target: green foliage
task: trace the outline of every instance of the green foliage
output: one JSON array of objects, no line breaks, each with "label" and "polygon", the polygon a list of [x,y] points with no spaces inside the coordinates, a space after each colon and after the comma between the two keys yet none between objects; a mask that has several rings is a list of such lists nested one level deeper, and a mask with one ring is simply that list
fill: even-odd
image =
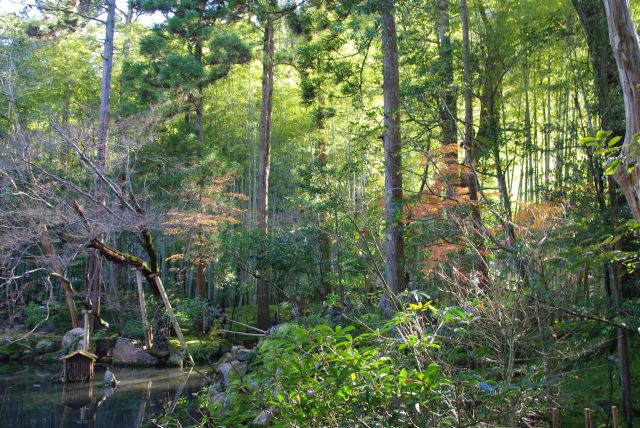
[{"label": "green foliage", "polygon": [[123,107],[123,113],[149,109],[148,102],[163,100],[171,104],[181,112],[201,109],[203,90],[214,82],[226,76],[234,64],[245,64],[251,59],[250,50],[244,40],[230,30],[222,21],[229,13],[222,3],[213,2],[202,7],[196,3],[166,0],[145,0],[140,2],[139,7],[145,13],[161,12],[171,14],[166,21],[154,26],[152,30],[141,38],[139,46],[143,61],[127,61],[123,67],[123,76],[128,85],[128,89],[137,91],[137,97]]},{"label": "green foliage", "polygon": [[[226,407],[214,404],[209,406],[211,412],[224,423],[246,424],[256,413],[245,414],[250,402],[262,409],[274,405],[278,408],[277,424],[284,426],[352,426],[362,424],[379,424],[383,426],[418,425],[434,422],[434,416],[442,427],[452,420],[443,414],[451,380],[444,372],[436,356],[440,347],[438,338],[430,333],[422,337],[400,335],[404,328],[421,322],[423,310],[436,310],[431,306],[414,305],[409,311],[376,329],[337,326],[333,328],[320,324],[306,327],[293,323],[283,325],[258,345],[258,355],[251,372],[234,383],[231,392],[234,405]],[[468,317],[457,308],[442,312],[454,317],[442,316],[446,324]]]},{"label": "green foliage", "polygon": [[25,308],[26,320],[26,324],[27,328],[32,328],[44,321],[46,317],[46,310],[44,307],[33,302],[32,302]]},{"label": "green foliage", "polygon": [[122,327],[121,332],[124,337],[126,337],[139,340],[144,339],[144,328],[141,319],[128,319]]}]

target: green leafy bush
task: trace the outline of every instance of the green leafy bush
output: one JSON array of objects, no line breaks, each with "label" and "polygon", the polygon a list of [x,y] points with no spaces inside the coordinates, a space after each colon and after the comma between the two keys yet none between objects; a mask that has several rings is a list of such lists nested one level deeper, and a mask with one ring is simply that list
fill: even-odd
[{"label": "green leafy bush", "polygon": [[25,308],[26,320],[26,324],[28,328],[32,328],[42,322],[46,317],[46,310],[38,304],[32,302]]}]

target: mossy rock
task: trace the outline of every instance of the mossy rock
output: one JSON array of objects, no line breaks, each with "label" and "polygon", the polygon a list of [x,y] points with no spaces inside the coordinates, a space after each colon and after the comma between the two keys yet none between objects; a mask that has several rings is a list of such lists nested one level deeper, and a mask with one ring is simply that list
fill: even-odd
[{"label": "mossy rock", "polygon": [[46,353],[40,356],[38,359],[39,362],[57,362],[63,355],[64,357],[64,352],[60,351],[56,351],[54,352]]},{"label": "mossy rock", "polygon": [[47,339],[41,339],[43,340],[39,340],[35,346],[35,352],[39,354],[42,354],[51,353],[57,350],[58,348],[58,343],[55,341]]}]

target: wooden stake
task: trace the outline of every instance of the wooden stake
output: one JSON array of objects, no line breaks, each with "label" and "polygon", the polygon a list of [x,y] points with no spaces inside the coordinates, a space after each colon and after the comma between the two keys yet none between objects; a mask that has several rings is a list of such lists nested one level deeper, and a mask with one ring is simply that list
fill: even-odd
[{"label": "wooden stake", "polygon": [[612,414],[613,424],[613,428],[618,428],[619,426],[619,421],[618,410],[616,406],[612,406],[611,408]]},{"label": "wooden stake", "polygon": [[89,341],[90,327],[89,329],[90,321],[90,317],[91,311],[89,310],[82,310],[83,315],[83,319],[84,325],[83,324],[84,332],[82,344],[82,350],[88,352],[89,346]]},{"label": "wooden stake", "polygon": [[142,274],[139,270],[135,270],[135,273],[138,291],[140,310],[144,329],[145,337],[145,342],[147,350],[150,350],[152,346],[152,342],[151,327],[148,320],[147,316],[145,300],[142,278]]},{"label": "wooden stake", "polygon": [[156,285],[160,294],[164,304],[177,337],[185,353],[188,358],[191,365],[195,367],[195,363],[190,353],[189,353],[187,345],[178,323],[171,305],[161,280],[160,276],[155,276]]},{"label": "wooden stake", "polygon": [[551,411],[551,427],[554,428],[558,428],[558,409],[556,408],[552,408]]},{"label": "wooden stake", "polygon": [[591,409],[587,408],[584,409],[585,424],[585,428],[592,428],[591,419]]}]

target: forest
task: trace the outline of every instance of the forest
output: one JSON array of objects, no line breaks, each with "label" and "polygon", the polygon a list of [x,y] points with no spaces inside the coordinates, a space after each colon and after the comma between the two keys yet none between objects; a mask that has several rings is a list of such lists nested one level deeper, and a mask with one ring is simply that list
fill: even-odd
[{"label": "forest", "polygon": [[[0,398],[9,401],[9,376],[64,364],[63,378],[69,376],[67,358],[88,354],[97,364],[93,395],[104,371],[112,388],[97,402],[98,426],[209,427],[629,427],[640,426],[640,47],[640,0],[1,0],[0,5]],[[103,415],[141,366],[194,372],[201,383],[189,394],[180,387],[170,405],[149,405],[130,421]],[[0,426],[45,426],[43,420],[21,419],[39,405],[36,399],[0,407]],[[46,426],[71,426],[73,417],[57,415]],[[43,380],[26,388],[45,388],[55,380]]]}]

